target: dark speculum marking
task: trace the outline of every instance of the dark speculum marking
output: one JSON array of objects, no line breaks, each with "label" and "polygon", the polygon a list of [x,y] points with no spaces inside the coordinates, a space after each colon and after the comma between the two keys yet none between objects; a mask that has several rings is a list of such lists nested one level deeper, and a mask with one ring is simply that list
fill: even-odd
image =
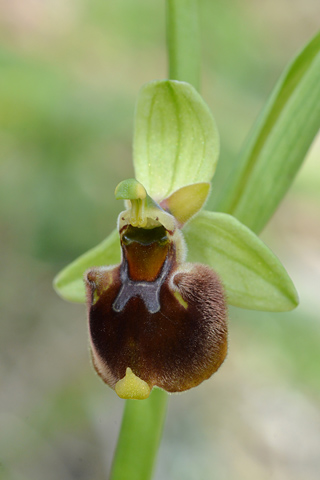
[{"label": "dark speculum marking", "polygon": [[161,307],[160,302],[160,290],[171,268],[171,263],[168,257],[166,259],[161,270],[161,272],[157,279],[153,281],[135,281],[129,278],[128,271],[128,264],[126,259],[124,258],[121,267],[120,274],[120,278],[122,285],[118,295],[112,306],[113,310],[116,312],[121,312],[124,308],[129,300],[134,297],[140,297],[143,301],[149,313],[155,313],[159,311]]}]

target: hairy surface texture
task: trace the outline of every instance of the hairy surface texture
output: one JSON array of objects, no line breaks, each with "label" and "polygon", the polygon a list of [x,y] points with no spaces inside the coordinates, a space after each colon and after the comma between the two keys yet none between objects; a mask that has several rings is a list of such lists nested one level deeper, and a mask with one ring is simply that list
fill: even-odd
[{"label": "hairy surface texture", "polygon": [[[130,278],[127,262],[128,252],[124,252],[122,264],[111,270],[97,267],[87,272],[86,281],[88,302],[90,339],[94,366],[103,380],[113,388],[117,382],[124,377],[128,367],[151,387],[156,385],[170,392],[179,392],[192,388],[211,376],[223,362],[227,351],[227,309],[222,285],[217,275],[209,267],[199,264],[176,264],[174,245],[169,245],[168,254],[157,277],[148,283],[158,282],[156,290],[160,309],[154,313],[150,307],[150,299],[146,300],[149,294],[139,292],[139,282],[143,290],[145,281],[136,282]],[[123,291],[126,283],[130,286],[131,295],[119,306],[119,292]],[[177,291],[183,301],[176,296]],[[147,291],[152,293],[152,287]]]}]

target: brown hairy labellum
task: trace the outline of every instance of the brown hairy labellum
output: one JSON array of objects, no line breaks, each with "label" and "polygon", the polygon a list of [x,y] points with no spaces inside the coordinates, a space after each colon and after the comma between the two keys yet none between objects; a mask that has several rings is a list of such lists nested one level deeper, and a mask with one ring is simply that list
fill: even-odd
[{"label": "brown hairy labellum", "polygon": [[140,228],[129,223],[121,226],[120,237],[122,252],[122,264],[112,267],[95,267],[86,272],[86,283],[91,350],[94,367],[103,380],[123,398],[147,398],[154,385],[170,392],[181,392],[196,386],[208,378],[220,367],[227,353],[227,308],[222,284],[216,273],[205,265],[184,263],[185,251],[183,238],[180,229],[169,230],[159,223],[148,228]]}]

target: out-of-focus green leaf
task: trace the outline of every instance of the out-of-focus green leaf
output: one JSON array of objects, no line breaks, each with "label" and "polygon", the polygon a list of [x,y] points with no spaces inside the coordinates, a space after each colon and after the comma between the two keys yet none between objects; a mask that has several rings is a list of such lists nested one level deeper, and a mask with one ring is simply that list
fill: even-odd
[{"label": "out-of-focus green leaf", "polygon": [[257,122],[253,128],[242,153],[228,179],[220,197],[213,205],[214,210],[224,211],[233,215],[257,233],[260,232],[274,212],[290,185],[306,154],[320,126],[320,32],[302,51],[289,66],[280,79]]},{"label": "out-of-focus green leaf", "polygon": [[55,277],[53,285],[59,295],[66,300],[82,303],[86,301],[84,282],[83,276],[86,270],[95,266],[103,266],[116,264],[120,263],[121,258],[119,234],[117,230],[114,230],[105,240],[98,245],[79,257],[65,268]]},{"label": "out-of-focus green leaf", "polygon": [[207,264],[215,270],[221,278],[226,290],[228,302],[233,305],[243,308],[270,311],[286,311],[295,308],[298,303],[297,293],[293,284],[286,271],[278,259],[254,233],[236,219],[228,214],[202,211],[183,228],[188,247],[188,260],[192,262],[199,262]]},{"label": "out-of-focus green leaf", "polygon": [[177,189],[193,183],[204,182],[210,182],[214,173],[219,152],[219,138],[216,126],[209,108],[194,88],[189,84],[182,82],[165,80],[167,81],[154,81],[147,84],[141,89],[138,99],[135,118],[134,149],[134,165],[137,180],[143,184],[151,197],[158,201],[168,196]]}]

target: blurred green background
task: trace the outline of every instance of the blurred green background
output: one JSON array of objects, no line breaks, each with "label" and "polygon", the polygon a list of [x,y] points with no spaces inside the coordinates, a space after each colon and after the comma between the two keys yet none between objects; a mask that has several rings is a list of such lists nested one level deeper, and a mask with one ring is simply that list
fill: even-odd
[{"label": "blurred green background", "polygon": [[[103,239],[113,227],[122,205],[113,198],[117,182],[133,175],[131,148],[134,103],[141,84],[166,76],[165,27],[164,1],[130,0],[24,0],[0,0],[0,212],[1,256],[0,285],[1,319],[0,354],[0,478],[6,480],[107,479],[124,403],[97,378],[89,362],[85,306],[64,303],[51,288],[52,278],[68,262]],[[271,314],[230,309],[230,352],[223,368],[209,381],[183,395],[171,395],[168,416],[155,479],[283,480],[318,479],[320,468],[320,175],[320,138],[314,142],[305,164],[280,209],[263,233],[263,238],[282,260],[300,292],[301,306],[290,314]],[[212,109],[221,132],[222,154],[212,194],[218,191],[255,118],[287,62],[319,28],[320,6],[318,0],[200,0],[203,62],[203,94]]]}]

